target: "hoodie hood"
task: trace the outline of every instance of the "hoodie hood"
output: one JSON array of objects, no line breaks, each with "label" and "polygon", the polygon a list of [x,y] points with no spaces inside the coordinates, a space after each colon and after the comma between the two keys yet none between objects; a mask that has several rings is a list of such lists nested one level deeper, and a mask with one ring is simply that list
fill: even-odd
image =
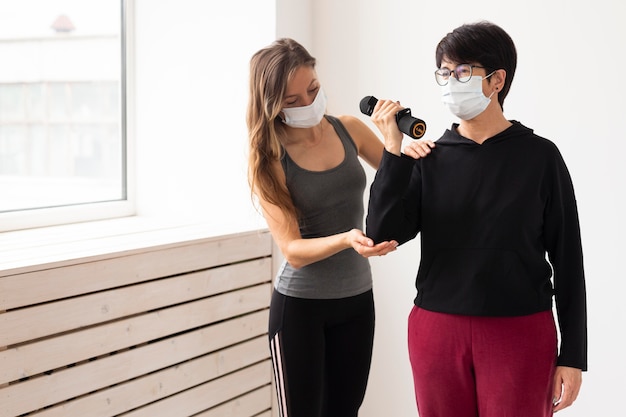
[{"label": "hoodie hood", "polygon": [[478,146],[482,146],[488,143],[490,144],[516,137],[531,135],[533,134],[533,130],[523,125],[519,121],[511,120],[512,125],[508,128],[492,137],[485,140],[482,145],[457,133],[457,129],[459,125],[458,123],[453,123],[450,129],[447,129],[441,137],[435,142],[439,145],[455,145]]}]

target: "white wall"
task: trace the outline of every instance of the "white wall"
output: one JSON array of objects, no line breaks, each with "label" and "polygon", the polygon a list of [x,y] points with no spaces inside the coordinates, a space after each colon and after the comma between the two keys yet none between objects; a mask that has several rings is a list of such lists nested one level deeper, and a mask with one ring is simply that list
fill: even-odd
[{"label": "white wall", "polygon": [[[626,323],[623,294],[626,289],[623,269],[618,265],[626,250],[625,190],[626,170],[623,161],[626,136],[623,125],[626,108],[626,84],[619,73],[626,65],[623,45],[626,38],[623,6],[618,0],[574,1],[531,0],[504,5],[485,0],[436,2],[352,0],[342,1],[316,0],[313,16],[313,51],[319,62],[318,72],[329,97],[329,112],[359,114],[358,103],[364,95],[398,99],[428,124],[427,138],[437,139],[453,120],[439,102],[439,91],[434,79],[436,44],[446,33],[463,23],[484,19],[493,21],[507,30],[517,44],[519,64],[512,89],[505,103],[505,116],[516,119],[558,144],[571,171],[579,204],[588,290],[589,328],[589,372],[585,373],[582,390],[576,404],[558,415],[577,417],[621,415],[619,403],[626,366],[621,341]],[[400,417],[416,416],[406,342],[406,320],[415,292],[413,285],[419,259],[419,244],[414,240],[386,257],[373,260],[377,309],[377,325],[374,362],[368,391],[361,417],[389,416]]]},{"label": "white wall", "polygon": [[136,0],[136,66],[135,83],[130,86],[136,93],[136,162],[138,214],[147,217],[165,218],[169,221],[188,223],[213,220],[218,223],[231,225],[238,230],[264,225],[252,206],[246,176],[247,135],[245,117],[248,89],[249,60],[254,52],[275,39],[275,4],[273,0],[246,0],[238,2],[193,0]]}]

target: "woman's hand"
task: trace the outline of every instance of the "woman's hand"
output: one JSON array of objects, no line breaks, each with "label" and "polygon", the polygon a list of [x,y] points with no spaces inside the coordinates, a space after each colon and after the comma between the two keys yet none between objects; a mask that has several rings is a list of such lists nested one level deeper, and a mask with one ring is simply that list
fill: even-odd
[{"label": "woman's hand", "polygon": [[419,140],[415,140],[411,142],[404,148],[403,153],[415,159],[418,159],[422,157],[426,157],[431,151],[431,149],[435,147],[435,143],[430,140],[423,139]]},{"label": "woman's hand", "polygon": [[386,150],[400,157],[401,151],[401,146],[403,137],[403,133],[399,130],[396,119],[396,114],[404,108],[397,101],[385,100],[378,100],[371,115],[371,120],[377,127],[383,136]]},{"label": "woman's hand", "polygon": [[576,368],[561,366],[557,366],[555,371],[554,382],[553,402],[554,406],[553,411],[556,412],[561,410],[573,404],[577,397],[582,383],[582,371]]},{"label": "woman's hand", "polygon": [[353,229],[347,233],[347,237],[353,249],[358,253],[364,257],[379,256],[383,256],[390,252],[395,251],[399,243],[395,241],[387,241],[374,244],[374,241],[366,236],[363,232],[357,229]]}]

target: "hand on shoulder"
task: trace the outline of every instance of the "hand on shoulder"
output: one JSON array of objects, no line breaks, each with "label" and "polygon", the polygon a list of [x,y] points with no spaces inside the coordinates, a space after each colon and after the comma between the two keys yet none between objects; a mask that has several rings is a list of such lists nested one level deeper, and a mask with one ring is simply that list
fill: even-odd
[{"label": "hand on shoulder", "polygon": [[425,139],[421,139],[419,140],[415,140],[411,142],[403,149],[403,153],[415,159],[422,158],[427,156],[431,153],[431,149],[436,147],[433,141]]}]

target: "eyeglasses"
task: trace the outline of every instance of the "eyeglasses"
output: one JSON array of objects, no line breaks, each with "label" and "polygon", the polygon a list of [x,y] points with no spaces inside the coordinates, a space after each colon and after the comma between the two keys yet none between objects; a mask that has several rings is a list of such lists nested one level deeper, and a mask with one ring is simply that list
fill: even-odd
[{"label": "eyeglasses", "polygon": [[450,75],[451,76],[453,72],[455,77],[458,82],[464,83],[468,82],[471,78],[473,74],[473,68],[486,68],[481,66],[476,65],[464,64],[460,64],[452,71],[446,68],[441,68],[435,71],[435,77],[437,82],[440,86],[444,86],[448,84]]}]

